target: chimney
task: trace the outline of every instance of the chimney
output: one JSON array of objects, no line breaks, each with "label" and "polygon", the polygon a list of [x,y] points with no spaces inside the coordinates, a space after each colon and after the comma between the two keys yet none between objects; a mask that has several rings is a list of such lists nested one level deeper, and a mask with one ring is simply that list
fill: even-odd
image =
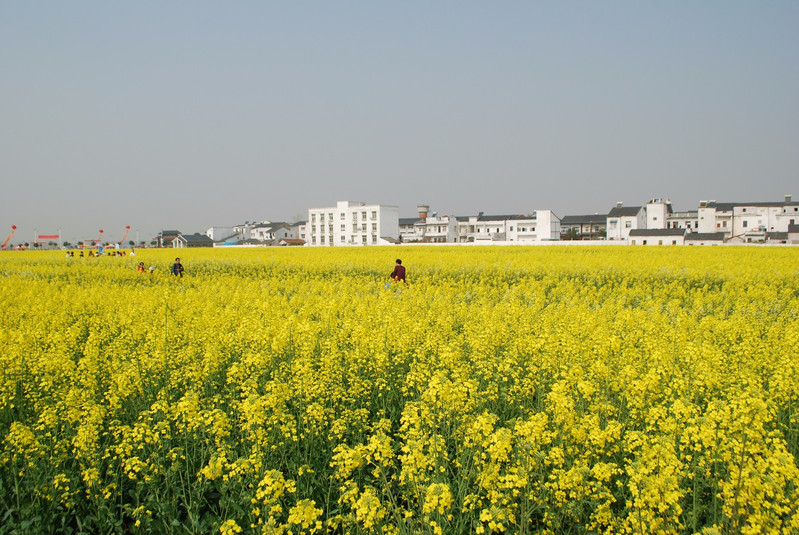
[{"label": "chimney", "polygon": [[622,208],[623,206],[623,201],[617,201],[616,206],[616,208]]},{"label": "chimney", "polygon": [[791,203],[792,201],[792,195],[785,195],[785,203]]},{"label": "chimney", "polygon": [[426,219],[428,214],[429,209],[429,205],[419,205],[417,206],[418,214],[420,219]]}]

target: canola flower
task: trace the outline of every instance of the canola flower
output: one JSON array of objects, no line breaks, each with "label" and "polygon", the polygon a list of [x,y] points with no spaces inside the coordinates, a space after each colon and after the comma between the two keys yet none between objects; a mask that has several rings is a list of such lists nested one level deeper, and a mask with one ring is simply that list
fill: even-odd
[{"label": "canola flower", "polygon": [[[187,271],[179,280],[168,273],[174,252],[143,249],[137,257],[64,258],[57,252],[0,253],[0,508],[0,533],[78,532],[305,533],[799,533],[799,251],[795,248],[401,247],[409,284],[385,284],[398,250],[389,248],[319,249],[189,250],[180,254]],[[135,271],[139,260],[156,268],[152,274]]]}]

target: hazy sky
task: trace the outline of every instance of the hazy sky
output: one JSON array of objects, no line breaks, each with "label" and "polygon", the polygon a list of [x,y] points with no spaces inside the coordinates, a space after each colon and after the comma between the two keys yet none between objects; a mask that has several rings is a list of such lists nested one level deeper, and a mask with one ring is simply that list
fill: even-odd
[{"label": "hazy sky", "polygon": [[166,227],[192,232],[258,219],[287,220],[307,217],[307,209],[349,200],[398,205],[402,217],[413,216],[419,202],[442,214],[522,213],[551,208],[558,216],[607,212],[617,200],[637,206],[656,196],[669,197],[677,210],[695,209],[700,198],[724,201],[777,201],[799,190],[799,1],[620,2],[608,1],[201,2],[5,1],[0,4],[0,240],[16,224],[19,239],[62,230],[65,239],[94,238],[101,227],[109,239],[119,239],[127,224],[144,240]]}]

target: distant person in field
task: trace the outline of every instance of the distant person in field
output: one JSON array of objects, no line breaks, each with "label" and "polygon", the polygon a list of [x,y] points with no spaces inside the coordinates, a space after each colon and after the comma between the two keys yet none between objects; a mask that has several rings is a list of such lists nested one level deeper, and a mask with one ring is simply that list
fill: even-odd
[{"label": "distant person in field", "polygon": [[402,264],[401,259],[397,259],[394,269],[390,276],[391,279],[396,282],[400,282],[406,283],[406,268]]},{"label": "distant person in field", "polygon": [[175,276],[182,277],[184,272],[184,266],[180,263],[180,258],[176,258],[174,263],[171,269],[172,274]]},{"label": "distant person in field", "polygon": [[137,272],[141,273],[145,273],[147,271],[145,266],[144,263],[145,262],[139,262],[137,269]]}]

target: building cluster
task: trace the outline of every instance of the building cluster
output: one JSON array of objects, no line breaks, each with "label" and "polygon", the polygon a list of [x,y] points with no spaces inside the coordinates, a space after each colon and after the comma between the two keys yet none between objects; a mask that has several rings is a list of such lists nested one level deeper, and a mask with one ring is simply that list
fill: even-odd
[{"label": "building cluster", "polygon": [[551,210],[536,210],[526,214],[454,216],[431,212],[428,205],[418,205],[418,217],[400,219],[398,206],[340,201],[334,206],[308,209],[308,220],[293,223],[262,221],[227,227],[211,227],[203,234],[184,234],[178,231],[162,231],[157,240],[159,246],[188,247],[260,246],[351,246],[405,244],[532,244],[557,241],[573,240],[638,245],[703,245],[746,243],[799,244],[799,203],[786,196],[783,202],[720,203],[715,201],[700,201],[697,210],[675,212],[669,199],[655,198],[641,206],[625,206],[621,201],[604,214],[556,216]]}]

